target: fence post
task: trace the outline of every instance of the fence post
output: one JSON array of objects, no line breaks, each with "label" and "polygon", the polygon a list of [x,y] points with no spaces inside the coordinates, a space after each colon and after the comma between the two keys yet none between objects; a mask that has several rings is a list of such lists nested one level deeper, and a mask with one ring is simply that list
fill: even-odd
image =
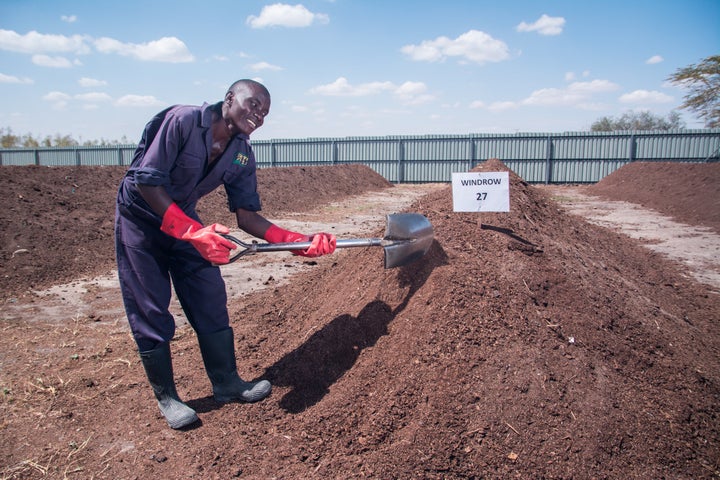
[{"label": "fence post", "polygon": [[35,165],[38,166],[40,165],[40,162],[39,149],[34,149],[34,153]]},{"label": "fence post", "polygon": [[337,141],[332,141],[332,165],[336,165],[338,162],[338,150]]},{"label": "fence post", "polygon": [[75,148],[76,166],[78,166],[78,167],[82,165],[80,151],[79,149]]},{"label": "fence post", "polygon": [[276,155],[275,142],[271,140],[270,145],[270,150],[271,148],[270,155],[270,166],[275,168],[276,164]]},{"label": "fence post", "polygon": [[403,183],[404,179],[404,147],[403,140],[399,138],[398,143],[398,171],[396,183]]},{"label": "fence post", "polygon": [[636,138],[634,134],[631,134],[629,138],[628,153],[628,160],[629,162],[633,162],[635,161],[636,153]]},{"label": "fence post", "polygon": [[469,151],[470,169],[472,170],[476,165],[477,160],[476,157],[476,152],[475,143],[473,137],[471,137],[473,136],[469,137],[469,145],[468,149]]},{"label": "fence post", "polygon": [[546,168],[545,177],[545,184],[550,184],[552,179],[552,167],[553,145],[553,139],[551,135],[547,135],[546,156],[546,161],[545,170]]}]

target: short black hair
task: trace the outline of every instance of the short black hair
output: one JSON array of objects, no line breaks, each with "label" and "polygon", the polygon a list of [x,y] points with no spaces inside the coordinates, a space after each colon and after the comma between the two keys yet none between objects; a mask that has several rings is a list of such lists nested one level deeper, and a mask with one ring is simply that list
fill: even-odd
[{"label": "short black hair", "polygon": [[234,93],[237,88],[241,85],[252,85],[262,89],[268,96],[270,95],[268,89],[262,84],[254,80],[250,79],[241,79],[236,81],[228,88],[228,92],[232,92]]}]

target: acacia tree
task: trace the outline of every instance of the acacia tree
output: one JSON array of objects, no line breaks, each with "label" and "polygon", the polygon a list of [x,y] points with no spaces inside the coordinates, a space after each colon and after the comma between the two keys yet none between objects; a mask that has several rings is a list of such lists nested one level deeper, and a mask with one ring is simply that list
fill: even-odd
[{"label": "acacia tree", "polygon": [[705,121],[705,126],[709,128],[720,127],[720,55],[706,57],[699,64],[692,64],[686,67],[678,69],[675,73],[669,76],[668,80],[674,84],[687,89],[688,93],[684,97],[685,101],[680,108],[691,110],[700,118]]},{"label": "acacia tree", "polygon": [[603,117],[595,121],[591,126],[591,131],[614,131],[637,130],[664,131],[684,128],[686,126],[677,112],[673,111],[668,114],[667,118],[655,115],[648,111],[633,112],[631,111],[623,114],[618,118],[608,117]]}]

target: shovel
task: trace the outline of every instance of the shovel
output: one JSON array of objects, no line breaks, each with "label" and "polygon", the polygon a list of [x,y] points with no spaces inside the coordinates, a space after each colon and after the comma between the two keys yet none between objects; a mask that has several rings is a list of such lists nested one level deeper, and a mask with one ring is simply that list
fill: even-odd
[{"label": "shovel", "polygon": [[[415,213],[398,213],[387,215],[386,235],[382,238],[369,238],[337,240],[336,248],[367,247],[381,246],[384,250],[384,265],[386,269],[402,266],[412,262],[424,256],[430,247],[434,238],[432,225],[425,216]],[[246,255],[258,253],[297,250],[305,250],[311,245],[311,241],[303,242],[279,243],[246,243],[230,235],[221,234],[227,239],[237,244],[240,248],[232,252],[229,261],[231,263]]]}]

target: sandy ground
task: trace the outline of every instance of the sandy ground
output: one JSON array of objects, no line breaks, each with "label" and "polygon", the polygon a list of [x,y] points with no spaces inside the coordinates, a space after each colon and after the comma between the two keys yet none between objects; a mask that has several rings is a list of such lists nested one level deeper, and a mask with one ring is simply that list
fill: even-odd
[{"label": "sandy ground", "polygon": [[587,189],[583,187],[569,186],[551,186],[543,188],[551,192],[556,200],[571,213],[583,217],[592,223],[618,231],[639,241],[645,246],[687,266],[693,277],[698,281],[710,285],[720,294],[720,236],[710,228],[679,223],[660,213],[633,203],[603,199],[584,193]]},{"label": "sandy ground", "polygon": [[[289,214],[280,218],[270,219],[287,229],[308,233],[321,231],[335,234],[337,238],[361,238],[370,237],[385,226],[385,215],[401,211],[419,197],[442,188],[443,184],[424,184],[418,185],[404,184],[388,189],[369,192],[327,205],[309,214]],[[126,322],[124,312],[120,298],[117,271],[106,275],[57,285],[35,292],[42,298],[42,302],[11,304],[4,305],[4,318],[30,318],[63,319],[86,317],[89,313],[106,318],[113,318],[121,325]],[[287,283],[293,275],[306,271],[317,263],[310,258],[299,261],[288,252],[271,252],[247,256],[222,268],[229,299],[268,288],[274,288]],[[179,326],[187,323],[178,300],[173,296],[171,310]],[[234,236],[248,244],[253,239],[237,229],[230,232]],[[352,249],[337,252],[338,262],[345,255],[352,255]],[[377,256],[382,257],[382,249],[378,247]]]},{"label": "sandy ground", "polygon": [[[622,233],[641,242],[646,247],[684,264],[695,279],[711,286],[720,294],[720,236],[708,228],[681,224],[655,211],[632,203],[607,200],[585,193],[586,187],[554,185],[538,187],[549,192],[568,212],[582,217],[593,223]],[[271,219],[288,229],[305,232],[331,231],[339,238],[363,238],[374,234],[385,225],[385,215],[403,210],[419,197],[442,188],[442,184],[406,185],[380,191],[373,191],[328,205],[310,214],[290,215]],[[115,271],[111,274],[54,286],[37,292],[44,300],[33,304],[5,305],[5,316],[27,319],[28,310],[38,317],[66,319],[86,316],[90,312],[115,319],[121,324],[125,321],[123,308],[119,301],[119,288]],[[240,260],[222,267],[230,299],[268,288],[275,288],[290,281],[293,275],[306,271],[314,265],[314,260],[288,261],[291,255],[286,252],[274,252],[246,256]],[[179,326],[186,323],[184,314],[174,296],[171,309]],[[236,230],[230,233],[243,241],[252,242],[251,238]],[[338,261],[345,255],[353,255],[352,250],[337,251]],[[378,248],[377,256],[383,256],[382,250]]]}]

